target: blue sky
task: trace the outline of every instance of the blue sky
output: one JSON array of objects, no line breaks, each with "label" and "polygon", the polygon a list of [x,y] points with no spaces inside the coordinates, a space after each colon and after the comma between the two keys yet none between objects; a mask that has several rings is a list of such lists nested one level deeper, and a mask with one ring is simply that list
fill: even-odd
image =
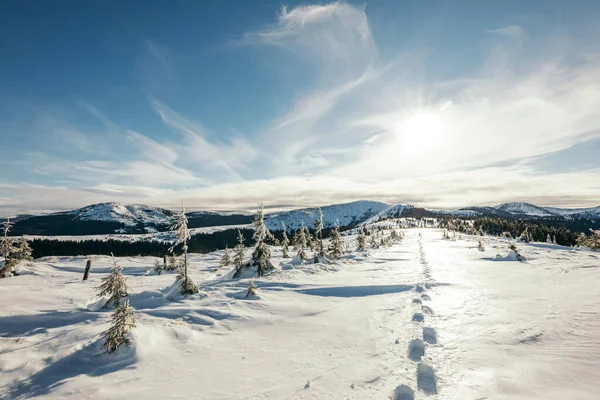
[{"label": "blue sky", "polygon": [[595,206],[600,204],[600,96],[600,4],[596,1],[451,1],[295,2],[226,0],[222,1],[108,1],[100,3],[73,1],[4,1],[0,15],[0,163],[4,172],[0,178],[0,214],[62,210],[105,201],[136,202],[175,208],[183,200],[190,209],[231,209],[253,207],[262,197],[267,205],[315,205],[360,199],[371,199],[446,208],[469,205],[486,205],[515,200],[555,206]]}]

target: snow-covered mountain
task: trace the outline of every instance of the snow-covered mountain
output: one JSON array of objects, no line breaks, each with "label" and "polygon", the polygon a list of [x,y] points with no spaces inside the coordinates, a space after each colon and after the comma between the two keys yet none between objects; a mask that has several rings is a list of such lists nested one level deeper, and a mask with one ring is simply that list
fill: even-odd
[{"label": "snow-covered mountain", "polygon": [[[142,233],[167,231],[172,224],[174,212],[166,209],[139,204],[127,205],[120,203],[100,203],[74,210],[39,216],[26,216],[19,220],[14,220],[15,224],[12,231],[14,235],[86,235],[120,233]],[[391,204],[374,201],[356,201],[354,202],[329,205],[321,207],[324,217],[324,227],[332,227],[337,221],[341,227],[375,221],[381,218],[404,216],[413,217],[440,217],[444,216],[467,217],[490,216],[502,218],[566,218],[600,219],[600,207],[571,209],[543,207],[521,202],[504,203],[494,207],[467,207],[452,211],[427,209],[405,204]],[[199,228],[215,226],[244,225],[251,222],[252,214],[241,213],[202,211],[187,212],[190,228]],[[298,229],[302,221],[311,228],[318,214],[318,208],[314,207],[281,212],[269,213],[265,215],[265,223],[270,230],[280,230],[282,220],[290,230]]]},{"label": "snow-covered mountain", "polygon": [[565,209],[559,208],[549,207],[545,207],[546,210],[556,215],[558,215],[575,218],[600,218],[600,206],[596,207],[588,208]]},{"label": "snow-covered mountain", "polygon": [[502,211],[508,212],[512,214],[520,214],[524,215],[533,216],[545,217],[555,215],[544,208],[528,203],[522,202],[510,202],[508,203],[504,203],[497,206],[495,208]]},{"label": "snow-covered mountain", "polygon": [[567,209],[552,207],[542,207],[523,202],[511,202],[501,204],[495,207],[497,209],[515,215],[520,215],[542,217],[547,217],[558,216],[572,218],[600,218],[600,207]]},{"label": "snow-covered mountain", "polygon": [[134,226],[139,224],[148,225],[167,225],[171,224],[173,217],[173,212],[165,209],[138,204],[127,205],[120,203],[110,202],[91,205],[75,210],[66,213],[74,216],[75,219],[86,221],[98,221],[115,222],[123,224],[127,226]]},{"label": "snow-covered mountain", "polygon": [[[323,224],[325,228],[333,226],[336,222],[341,226],[355,225],[361,223],[366,220],[394,207],[386,203],[374,201],[356,201],[348,203],[330,205],[321,207],[323,214]],[[267,214],[265,220],[265,225],[271,230],[281,230],[281,222],[283,221],[289,230],[297,229],[303,221],[308,227],[312,227],[313,223],[318,218],[318,208],[314,207],[277,213]]]}]

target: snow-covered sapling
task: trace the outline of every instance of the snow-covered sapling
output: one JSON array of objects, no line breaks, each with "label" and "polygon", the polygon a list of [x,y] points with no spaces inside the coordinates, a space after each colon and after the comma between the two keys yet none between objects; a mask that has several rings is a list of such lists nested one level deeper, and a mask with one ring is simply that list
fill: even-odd
[{"label": "snow-covered sapling", "polygon": [[175,255],[171,252],[171,253],[168,257],[168,263],[165,265],[163,265],[163,268],[168,271],[173,271],[177,270],[180,266],[177,259]]},{"label": "snow-covered sapling", "polygon": [[220,267],[226,267],[232,264],[232,259],[231,259],[228,247],[226,246],[224,253],[220,260]]},{"label": "snow-covered sapling", "polygon": [[364,235],[363,230],[359,230],[359,232],[357,236],[357,246],[359,251],[364,251],[366,248],[366,239]]},{"label": "snow-covered sapling", "polygon": [[163,261],[162,263],[160,259],[156,259],[154,263],[154,267],[153,268],[156,274],[159,275],[162,273],[164,266]]},{"label": "snow-covered sapling", "polygon": [[32,254],[32,250],[30,246],[26,236],[24,235],[15,243],[15,251],[12,257],[18,261],[25,260],[29,261],[33,260]]},{"label": "snow-covered sapling", "polygon": [[8,235],[12,226],[9,217],[3,223],[3,228],[2,226],[3,233],[2,237],[0,241],[0,251],[4,260],[4,265],[0,272],[0,278],[7,277],[15,275],[14,269],[18,262],[13,256],[16,251],[13,238],[9,237]]},{"label": "snow-covered sapling", "polygon": [[102,278],[100,286],[96,288],[98,297],[109,296],[109,299],[107,303],[112,302],[113,306],[117,307],[119,304],[121,299],[128,296],[128,291],[129,287],[127,285],[126,279],[122,273],[122,268],[117,262],[112,253],[111,254],[113,265],[111,268],[111,272],[109,275]]},{"label": "snow-covered sapling", "polygon": [[330,234],[330,238],[328,251],[330,255],[334,258],[339,258],[343,255],[344,251],[344,244],[340,234],[339,229],[337,222],[336,222],[333,229]]},{"label": "snow-covered sapling", "polygon": [[315,229],[315,239],[319,241],[317,243],[316,245],[317,251],[319,255],[324,256],[323,235],[322,236],[323,224],[323,214],[321,209],[319,207],[318,212],[318,217],[314,222],[313,224]]},{"label": "snow-covered sapling", "polygon": [[293,244],[297,252],[297,253],[301,260],[306,260],[306,256],[305,249],[307,246],[307,242],[308,240],[306,234],[305,226],[303,221],[301,221],[301,226],[297,230],[294,236],[293,240]]},{"label": "snow-covered sapling", "polygon": [[370,236],[370,243],[371,247],[376,248],[380,247],[379,246],[376,237],[375,233]]},{"label": "snow-covered sapling", "polygon": [[185,214],[185,208],[183,204],[181,212],[177,213],[175,217],[175,223],[172,227],[172,229],[175,233],[177,240],[170,249],[172,253],[175,247],[181,243],[184,257],[183,269],[176,279],[180,282],[181,288],[180,294],[185,295],[191,295],[199,292],[199,288],[195,282],[188,276],[188,266],[187,255],[188,247],[187,243],[191,236],[188,226],[188,220]]},{"label": "snow-covered sapling", "polygon": [[254,230],[253,238],[255,241],[255,246],[252,254],[251,265],[256,268],[258,276],[262,276],[274,268],[273,264],[271,262],[271,252],[269,246],[264,242],[268,238],[273,238],[273,236],[264,223],[264,214],[263,205],[262,202],[255,215],[252,223]]},{"label": "snow-covered sapling", "polygon": [[256,296],[257,294],[256,292],[257,288],[254,282],[255,281],[250,280],[248,290],[246,296],[247,297]]},{"label": "snow-covered sapling", "polygon": [[481,251],[485,251],[485,248],[482,240],[480,238],[478,241],[478,250]]},{"label": "snow-covered sapling", "polygon": [[290,241],[287,235],[287,230],[284,222],[282,221],[281,220],[282,228],[283,228],[282,233],[283,237],[282,244],[282,255],[285,259],[289,257],[289,247]]},{"label": "snow-covered sapling", "polygon": [[112,353],[124,344],[129,344],[129,340],[127,337],[127,333],[136,326],[136,317],[133,309],[130,305],[128,300],[122,305],[118,305],[112,316],[111,326],[104,335],[105,341],[102,347],[108,353]]},{"label": "snow-covered sapling", "polygon": [[526,261],[526,258],[522,255],[521,255],[516,246],[513,242],[509,245],[509,249],[515,253],[516,260],[519,261]]}]

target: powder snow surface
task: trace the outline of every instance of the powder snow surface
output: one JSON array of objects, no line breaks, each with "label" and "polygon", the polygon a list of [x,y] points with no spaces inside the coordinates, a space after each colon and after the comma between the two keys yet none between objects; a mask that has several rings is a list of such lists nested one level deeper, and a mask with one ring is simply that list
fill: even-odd
[{"label": "powder snow surface", "polygon": [[[176,275],[146,273],[155,260],[150,257],[119,258],[131,287],[130,302],[140,317],[130,345],[110,355],[100,354],[101,335],[109,326],[110,310],[100,308],[93,291],[111,263],[108,257],[50,257],[23,265],[22,276],[0,280],[0,399],[21,399],[34,397],[60,399],[415,399],[598,399],[600,384],[600,253],[544,244],[516,244],[528,262],[494,261],[495,255],[508,255],[508,240],[484,237],[485,251],[477,251],[477,237],[463,235],[463,240],[443,240],[440,229],[406,229],[404,242],[384,248],[348,253],[344,259],[332,264],[294,265],[273,247],[275,264],[281,268],[270,276],[255,280],[258,295],[248,300],[244,296],[249,280],[234,281],[222,279],[230,270],[214,270],[223,251],[202,255],[191,255],[190,272],[204,294],[169,301],[165,296]],[[91,280],[81,281],[86,258],[92,259]]]}]

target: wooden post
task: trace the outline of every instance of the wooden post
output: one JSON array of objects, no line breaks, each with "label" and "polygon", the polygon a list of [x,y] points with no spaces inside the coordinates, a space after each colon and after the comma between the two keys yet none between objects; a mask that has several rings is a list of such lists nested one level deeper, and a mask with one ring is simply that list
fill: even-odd
[{"label": "wooden post", "polygon": [[166,270],[167,266],[167,259],[166,255],[163,255],[163,269]]},{"label": "wooden post", "polygon": [[88,259],[86,265],[84,274],[83,279],[84,281],[88,279],[90,273],[92,262],[92,261]]}]

